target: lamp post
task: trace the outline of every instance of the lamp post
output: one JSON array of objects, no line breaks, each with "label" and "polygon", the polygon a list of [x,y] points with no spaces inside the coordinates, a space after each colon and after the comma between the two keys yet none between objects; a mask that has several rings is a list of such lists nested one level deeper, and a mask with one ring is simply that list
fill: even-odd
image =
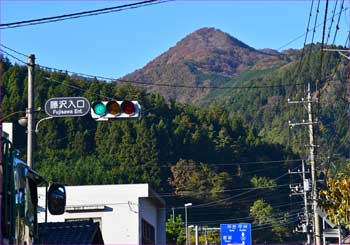
[{"label": "lamp post", "polygon": [[187,217],[187,207],[191,207],[192,205],[192,203],[187,203],[184,205],[185,211],[185,220],[186,236],[186,245],[188,245],[188,232]]}]

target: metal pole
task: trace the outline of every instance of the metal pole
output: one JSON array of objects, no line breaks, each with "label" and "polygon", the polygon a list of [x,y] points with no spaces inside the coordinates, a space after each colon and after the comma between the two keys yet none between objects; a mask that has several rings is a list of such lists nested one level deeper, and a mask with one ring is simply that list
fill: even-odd
[{"label": "metal pole", "polygon": [[306,220],[307,238],[307,244],[310,245],[311,243],[311,239],[309,229],[309,221],[308,206],[307,195],[307,191],[305,190],[309,190],[309,186],[305,186],[309,184],[309,182],[306,182],[305,173],[305,163],[303,159],[302,161],[302,174],[303,182],[304,206],[304,212]]},{"label": "metal pole", "polygon": [[[27,127],[27,165],[32,168],[33,168],[33,152],[34,132],[34,123],[35,125],[34,118],[34,78],[35,60],[35,56],[34,54],[30,54],[28,60],[28,105],[26,113],[28,122]],[[24,232],[24,240],[26,244],[31,245],[32,241],[30,235],[30,229],[29,225],[25,225]],[[29,206],[29,199],[26,199],[26,206]]]},{"label": "metal pole", "polygon": [[208,245],[207,234],[207,229],[205,229],[205,245]]},{"label": "metal pole", "polygon": [[199,244],[198,233],[198,225],[195,225],[195,245],[198,245]]},{"label": "metal pole", "polygon": [[28,99],[27,116],[28,120],[27,131],[27,163],[29,167],[33,168],[33,153],[34,131],[34,125],[35,121],[34,116],[34,79],[35,61],[35,57],[34,53],[29,55],[28,64]]},{"label": "metal pole", "polygon": [[[3,161],[2,154],[3,156],[2,138],[2,120],[0,120],[0,221],[1,225],[3,223],[2,218],[2,212],[3,206],[2,208],[3,184],[2,186],[3,180]],[[2,92],[1,94],[2,88],[2,79],[0,79],[0,104],[2,104]],[[2,233],[2,227],[0,230],[0,243],[3,244]],[[3,68],[3,63],[2,61],[0,65],[1,72],[2,74]],[[0,109],[0,118],[2,118],[2,109]]]},{"label": "metal pole", "polygon": [[312,100],[311,96],[310,83],[308,83],[308,112],[309,132],[310,154],[311,173],[312,181],[312,199],[313,217],[314,237],[314,241],[316,245],[320,245],[321,243],[320,230],[319,217],[317,213],[317,199],[316,174],[315,153],[314,136],[313,127],[312,106]]},{"label": "metal pole", "polygon": [[172,207],[173,221],[174,224],[175,222],[175,214],[174,207]]},{"label": "metal pole", "polygon": [[186,235],[186,245],[188,245],[188,234],[187,219],[187,207],[185,204],[185,221]]}]

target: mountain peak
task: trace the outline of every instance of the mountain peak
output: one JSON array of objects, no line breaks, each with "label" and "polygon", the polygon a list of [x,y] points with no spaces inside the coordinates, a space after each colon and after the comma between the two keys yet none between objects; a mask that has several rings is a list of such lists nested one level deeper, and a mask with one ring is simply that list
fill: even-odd
[{"label": "mountain peak", "polygon": [[152,66],[162,64],[171,64],[180,62],[184,61],[199,62],[205,62],[209,59],[211,59],[215,56],[228,56],[240,53],[245,52],[255,52],[256,50],[250,47],[246,44],[224,32],[218,29],[205,27],[197,30],[191,33],[178,42],[177,42],[175,46],[171,48],[156,59],[149,63],[148,66]]},{"label": "mountain peak", "polygon": [[[253,48],[219,29],[206,27],[197,30],[191,33],[178,42],[167,51],[150,62],[145,67],[123,77],[127,80],[141,80],[151,84],[154,83],[165,83],[182,86],[219,85],[233,78],[238,76],[245,70],[254,66],[260,69],[266,67],[266,64],[273,66],[277,63],[281,63],[278,57],[273,55],[264,53]],[[166,88],[149,87],[148,91],[155,91],[161,93],[166,99],[175,99],[182,102],[192,102],[205,96],[210,90],[195,90],[197,91]]]},{"label": "mountain peak", "polygon": [[218,49],[225,49],[230,48],[233,46],[239,46],[237,47],[252,49],[252,48],[247,45],[239,40],[220,30],[212,27],[206,27],[199,29],[190,34],[180,41],[178,44],[184,43],[188,43],[192,41],[198,41],[197,45],[208,47],[214,47]]}]

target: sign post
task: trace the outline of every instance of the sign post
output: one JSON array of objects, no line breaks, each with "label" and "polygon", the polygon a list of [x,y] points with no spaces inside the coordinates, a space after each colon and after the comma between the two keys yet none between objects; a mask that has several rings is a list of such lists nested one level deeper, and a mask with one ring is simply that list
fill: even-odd
[{"label": "sign post", "polygon": [[48,100],[45,104],[45,112],[51,117],[77,117],[86,115],[90,110],[90,104],[88,100],[86,98],[82,97],[60,97],[58,98],[52,98]]},{"label": "sign post", "polygon": [[220,229],[221,245],[252,245],[251,232],[251,224],[243,223],[239,224],[222,224],[220,225]]}]

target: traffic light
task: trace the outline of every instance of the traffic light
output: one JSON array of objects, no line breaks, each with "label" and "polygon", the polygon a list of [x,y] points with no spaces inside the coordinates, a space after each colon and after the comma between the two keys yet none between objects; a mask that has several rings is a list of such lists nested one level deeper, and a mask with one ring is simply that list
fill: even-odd
[{"label": "traffic light", "polygon": [[136,119],[140,120],[141,118],[141,107],[138,101],[120,101],[113,100],[109,101],[99,101],[92,103],[91,110],[91,114],[92,118],[96,119],[96,121],[104,121],[114,119]]}]

